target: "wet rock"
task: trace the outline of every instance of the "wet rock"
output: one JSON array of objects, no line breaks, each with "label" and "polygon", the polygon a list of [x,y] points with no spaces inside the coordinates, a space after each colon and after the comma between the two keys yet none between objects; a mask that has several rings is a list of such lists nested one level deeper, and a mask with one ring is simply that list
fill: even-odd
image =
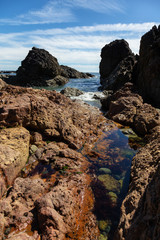
[{"label": "wet rock", "polygon": [[108,168],[100,168],[99,171],[101,173],[107,174],[111,174],[111,170]]},{"label": "wet rock", "polygon": [[66,87],[68,88],[66,88],[60,91],[62,92],[59,93],[63,94],[68,97],[74,96],[78,96],[83,94],[84,92],[78,89],[74,88]]},{"label": "wet rock", "polygon": [[132,161],[131,172],[131,179],[128,193],[123,202],[121,208],[121,216],[120,221],[117,232],[114,239],[119,240],[129,240],[140,239],[144,240],[149,239],[155,240],[160,238],[159,216],[160,212],[159,195],[160,197],[160,183],[159,179],[160,169],[159,161],[160,157],[160,131],[157,127],[150,137],[149,143],[144,147],[140,149]]},{"label": "wet rock", "polygon": [[40,90],[10,86],[8,86],[6,91],[1,91],[1,96],[0,98],[1,102],[0,106],[1,110],[0,115],[0,127],[13,127],[17,125],[21,125],[31,130],[36,132],[40,132],[43,138],[49,140],[60,140],[68,144],[73,148],[77,148],[83,145],[87,138],[92,135],[91,142],[92,138],[96,137],[104,126],[105,120],[99,110],[95,108],[82,103],[74,102],[61,94],[54,91]]},{"label": "wet rock", "polygon": [[139,73],[137,80],[137,84],[143,95],[156,105],[160,106],[160,54],[160,26],[158,27],[154,26],[151,30],[142,36],[140,44],[140,50],[139,63],[138,67]]},{"label": "wet rock", "polygon": [[62,65],[60,66],[61,68],[61,75],[66,78],[89,78],[95,76],[89,73],[86,73],[80,72],[73,68],[66,66]]},{"label": "wet rock", "polygon": [[115,121],[121,123],[121,124],[131,126],[135,131],[139,135],[145,136],[152,129],[160,124],[160,116],[158,111],[150,105],[145,103],[146,104],[144,104],[141,96],[137,94],[133,87],[132,83],[126,83],[123,87],[112,96],[111,101],[109,106],[109,110],[107,115]]},{"label": "wet rock", "polygon": [[[113,205],[116,205],[117,203],[117,199],[118,199],[117,195],[113,192],[109,192],[108,194]],[[121,187],[122,187],[122,186],[121,185]]]},{"label": "wet rock", "polygon": [[116,193],[119,193],[120,191],[120,183],[114,178],[110,175],[106,174],[102,174],[104,175],[99,175],[98,178],[104,185],[105,187],[108,191],[112,191]]},{"label": "wet rock", "polygon": [[16,128],[2,129],[0,132],[0,167],[3,171],[7,185],[11,185],[18,174],[25,165],[28,158],[29,152],[29,145],[30,135],[28,131],[22,127],[20,127]]}]

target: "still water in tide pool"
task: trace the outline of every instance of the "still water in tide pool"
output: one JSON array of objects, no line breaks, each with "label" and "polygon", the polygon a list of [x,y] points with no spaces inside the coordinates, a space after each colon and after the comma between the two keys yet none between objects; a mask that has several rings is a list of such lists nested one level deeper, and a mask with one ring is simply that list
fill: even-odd
[{"label": "still water in tide pool", "polygon": [[[120,207],[123,200],[127,192],[129,184],[131,162],[137,150],[134,149],[130,146],[128,136],[124,135],[118,127],[114,127],[114,128],[105,132],[104,133],[95,145],[91,152],[85,155],[88,159],[91,164],[90,169],[90,173],[93,178],[92,185],[92,189],[94,194],[95,202],[94,212],[97,218],[99,228],[100,232],[100,240],[109,240],[113,239],[114,232],[118,224],[120,213]],[[83,149],[82,152],[86,150]],[[136,145],[133,146],[136,148]]]}]

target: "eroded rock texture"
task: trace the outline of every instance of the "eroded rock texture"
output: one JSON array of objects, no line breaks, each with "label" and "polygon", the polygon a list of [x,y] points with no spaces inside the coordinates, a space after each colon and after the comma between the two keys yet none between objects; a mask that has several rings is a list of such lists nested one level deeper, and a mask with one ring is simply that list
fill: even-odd
[{"label": "eroded rock texture", "polygon": [[[88,137],[92,135],[95,136],[98,134],[98,128],[102,125],[101,121],[103,118],[99,111],[94,108],[89,106],[85,104],[79,104],[60,94],[55,91],[39,90],[27,89],[19,87],[12,87],[8,86],[6,90],[1,92],[0,103],[0,112],[1,110],[0,119],[0,126],[7,127],[13,127],[17,125],[21,125],[28,129],[41,133],[44,137],[49,138],[53,140],[63,141],[67,143],[70,147],[77,148],[81,147],[85,141],[86,137]],[[88,110],[92,108],[92,111]]]}]

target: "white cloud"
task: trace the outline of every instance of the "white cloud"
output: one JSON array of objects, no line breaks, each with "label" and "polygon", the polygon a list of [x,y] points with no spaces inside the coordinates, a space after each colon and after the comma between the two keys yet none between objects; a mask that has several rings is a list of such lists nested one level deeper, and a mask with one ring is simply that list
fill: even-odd
[{"label": "white cloud", "polygon": [[122,7],[118,4],[117,0],[89,0],[91,1],[85,0],[50,0],[44,7],[36,11],[30,11],[24,14],[22,14],[11,19],[10,18],[6,18],[0,19],[0,25],[6,25],[4,24],[13,25],[23,25],[44,24],[53,23],[72,22],[76,20],[76,17],[74,13],[74,8],[82,8],[91,10],[97,12],[104,13],[114,11],[123,11]]},{"label": "white cloud", "polygon": [[15,66],[13,70],[18,68],[20,66],[20,62],[25,58],[29,50],[34,46],[48,50],[51,54],[57,58],[60,64],[68,65],[76,68],[78,65],[78,69],[84,71],[98,71],[98,68],[100,60],[100,53],[103,46],[116,39],[120,39],[125,38],[129,43],[130,47],[134,53],[138,53],[139,49],[139,45],[141,36],[146,32],[151,29],[152,26],[157,23],[150,23],[136,24],[130,23],[132,24],[120,24],[88,26],[77,27],[61,29],[53,29],[32,31],[6,34],[0,33],[0,51],[1,55],[0,64],[0,69],[9,69],[10,65]]}]

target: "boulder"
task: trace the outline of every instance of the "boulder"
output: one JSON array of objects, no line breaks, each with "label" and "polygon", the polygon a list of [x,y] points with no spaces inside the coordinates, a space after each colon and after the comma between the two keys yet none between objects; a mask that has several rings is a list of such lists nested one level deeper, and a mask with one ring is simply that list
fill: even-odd
[{"label": "boulder", "polygon": [[104,46],[101,51],[100,73],[100,81],[102,85],[103,90],[108,88],[112,89],[114,81],[119,81],[115,79],[119,79],[122,83],[127,81],[130,77],[132,69],[136,61],[134,55],[129,47],[128,43],[123,39],[121,40],[116,40]]},{"label": "boulder", "polygon": [[86,73],[80,72],[73,68],[66,66],[62,65],[60,66],[61,68],[61,75],[66,78],[89,78],[95,76],[89,73]]},{"label": "boulder", "polygon": [[158,106],[160,106],[160,54],[160,26],[158,27],[154,26],[151,30],[144,35],[142,36],[140,44],[139,65],[139,74],[137,80],[137,84],[143,95],[145,97],[153,103],[157,105]]},{"label": "boulder", "polygon": [[[57,80],[59,83],[59,78],[54,78],[61,74],[61,69],[58,62],[56,58],[52,56],[49,52],[43,49],[39,49],[35,47],[33,47],[29,52],[25,59],[21,62],[21,66],[18,69],[16,73],[17,73],[17,82],[22,86],[39,86],[58,85]],[[47,82],[48,80],[50,80],[48,85]]]},{"label": "boulder", "polygon": [[74,96],[78,96],[83,94],[83,91],[80,90],[76,88],[72,88],[68,87],[66,88],[60,91],[62,92],[59,93],[63,94],[68,97]]}]

